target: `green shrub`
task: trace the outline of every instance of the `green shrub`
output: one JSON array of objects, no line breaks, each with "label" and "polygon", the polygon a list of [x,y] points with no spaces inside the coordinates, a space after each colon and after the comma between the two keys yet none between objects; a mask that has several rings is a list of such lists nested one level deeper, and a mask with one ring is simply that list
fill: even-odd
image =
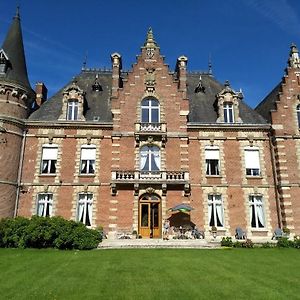
[{"label": "green shrub", "polygon": [[254,246],[254,245],[251,239],[246,239],[246,241],[242,242],[242,247],[245,248],[253,248]]},{"label": "green shrub", "polygon": [[223,237],[221,241],[221,246],[229,247],[233,247],[233,245],[232,238],[230,237]]},{"label": "green shrub", "polygon": [[26,229],[30,222],[31,221],[27,219],[22,217],[18,217],[14,219],[10,218],[5,218],[0,220],[0,247],[5,248],[25,248],[26,246]]},{"label": "green shrub", "polygon": [[233,247],[236,248],[242,248],[242,243],[238,241],[237,241],[233,243]]},{"label": "green shrub", "polygon": [[294,247],[294,242],[289,240],[287,237],[280,237],[279,239],[278,237],[277,243],[277,247],[284,248]]},{"label": "green shrub", "polygon": [[268,242],[264,243],[260,246],[263,248],[274,248],[275,246],[275,244]]},{"label": "green shrub", "polygon": [[8,218],[0,220],[0,247],[13,248],[46,248],[69,249],[91,249],[96,248],[101,239],[102,235],[99,231],[87,228],[81,223],[66,220],[60,217],[48,218],[33,216],[31,220],[20,217],[14,219]]},{"label": "green shrub", "polygon": [[296,249],[300,249],[300,237],[299,236],[295,236],[294,241],[294,246]]}]

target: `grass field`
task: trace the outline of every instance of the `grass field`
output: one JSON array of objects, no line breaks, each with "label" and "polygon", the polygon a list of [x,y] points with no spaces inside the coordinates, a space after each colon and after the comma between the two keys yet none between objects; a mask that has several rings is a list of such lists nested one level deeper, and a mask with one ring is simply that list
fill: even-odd
[{"label": "grass field", "polygon": [[147,249],[76,251],[38,250],[0,249],[0,299],[132,299],[300,299],[300,251],[295,249],[232,249],[210,250],[184,249]]}]

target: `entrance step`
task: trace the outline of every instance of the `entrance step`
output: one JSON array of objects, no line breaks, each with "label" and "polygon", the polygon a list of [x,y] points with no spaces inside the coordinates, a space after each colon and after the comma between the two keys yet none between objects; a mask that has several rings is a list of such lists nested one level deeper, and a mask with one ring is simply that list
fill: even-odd
[{"label": "entrance step", "polygon": [[98,249],[119,249],[142,248],[194,248],[213,249],[221,247],[219,242],[209,241],[197,239],[198,240],[184,240],[172,239],[168,240],[156,239],[119,239],[117,240],[104,240],[98,245]]}]

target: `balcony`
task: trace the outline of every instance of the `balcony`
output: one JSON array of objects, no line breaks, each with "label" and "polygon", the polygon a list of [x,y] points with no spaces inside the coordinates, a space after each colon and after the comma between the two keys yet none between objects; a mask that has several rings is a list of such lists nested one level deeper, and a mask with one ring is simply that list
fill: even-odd
[{"label": "balcony", "polygon": [[141,139],[142,140],[148,139],[150,138],[153,140],[158,140],[162,142],[162,147],[164,147],[167,139],[167,128],[166,123],[149,123],[144,122],[140,123],[135,123],[135,138],[137,146],[139,145]]},{"label": "balcony", "polygon": [[164,193],[166,193],[167,187],[183,186],[183,189],[186,195],[188,195],[190,191],[189,176],[189,172],[185,171],[160,171],[156,172],[134,171],[112,171],[112,193],[115,194],[117,189],[117,185],[133,185],[135,189],[138,193],[139,185],[143,184],[154,185],[160,185]]},{"label": "balcony", "polygon": [[149,134],[149,133],[153,134],[157,133],[159,134],[166,133],[166,123],[149,123],[143,122],[141,123],[135,123],[135,131],[138,133],[145,133]]},{"label": "balcony", "polygon": [[134,171],[112,171],[112,181],[115,182],[130,183],[151,182],[172,183],[176,184],[177,183],[181,184],[189,181],[189,173],[185,171],[162,171],[154,172]]}]

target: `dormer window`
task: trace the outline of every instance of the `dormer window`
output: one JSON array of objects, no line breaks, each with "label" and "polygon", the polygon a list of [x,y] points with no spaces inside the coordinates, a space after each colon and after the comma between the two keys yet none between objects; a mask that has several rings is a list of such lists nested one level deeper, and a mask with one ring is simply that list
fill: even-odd
[{"label": "dormer window", "polygon": [[234,113],[233,104],[229,102],[225,102],[223,105],[224,118],[224,122],[227,123],[234,123]]},{"label": "dormer window", "polygon": [[146,98],[148,99],[144,99],[141,104],[141,122],[144,123],[159,123],[160,115],[159,117],[160,112],[159,114],[160,109],[158,100],[157,100],[153,98]]},{"label": "dormer window", "polygon": [[216,96],[216,104],[218,115],[218,117],[216,121],[219,123],[225,123],[229,124],[238,123],[242,123],[242,121],[240,117],[239,107],[239,103],[243,98],[243,94],[240,92],[235,92],[230,86],[229,82],[227,80],[224,85],[224,89],[219,93]]},{"label": "dormer window", "polygon": [[67,120],[78,120],[78,101],[76,100],[70,100],[68,101],[67,114]]}]

